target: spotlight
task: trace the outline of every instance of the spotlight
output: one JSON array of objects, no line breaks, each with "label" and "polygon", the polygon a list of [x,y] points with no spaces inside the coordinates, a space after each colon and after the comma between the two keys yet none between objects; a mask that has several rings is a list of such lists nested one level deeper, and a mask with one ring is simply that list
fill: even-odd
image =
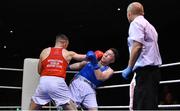
[{"label": "spotlight", "polygon": [[120,8],[117,8],[118,11],[120,11]]}]

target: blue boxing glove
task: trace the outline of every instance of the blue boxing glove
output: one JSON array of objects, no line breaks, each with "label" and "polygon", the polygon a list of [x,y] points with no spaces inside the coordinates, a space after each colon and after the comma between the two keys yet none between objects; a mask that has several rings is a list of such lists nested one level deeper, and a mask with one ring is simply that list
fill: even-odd
[{"label": "blue boxing glove", "polygon": [[92,51],[88,51],[86,55],[86,57],[91,63],[95,70],[99,69],[101,67],[98,65],[98,61],[94,52]]},{"label": "blue boxing glove", "polygon": [[94,52],[92,51],[88,51],[86,55],[86,58],[89,60],[91,60],[95,58],[96,56]]},{"label": "blue boxing glove", "polygon": [[122,74],[123,78],[128,79],[128,77],[132,72],[132,67],[130,67],[128,66],[127,68],[122,71]]}]

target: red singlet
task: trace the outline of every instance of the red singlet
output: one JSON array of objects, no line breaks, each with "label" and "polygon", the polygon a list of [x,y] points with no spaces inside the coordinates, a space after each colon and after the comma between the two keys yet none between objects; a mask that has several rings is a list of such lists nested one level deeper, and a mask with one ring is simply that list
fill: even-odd
[{"label": "red singlet", "polygon": [[49,55],[46,59],[41,62],[42,67],[41,76],[55,76],[59,77],[66,78],[66,69],[68,64],[67,62],[62,55],[62,49],[64,48],[51,48],[50,54]]}]

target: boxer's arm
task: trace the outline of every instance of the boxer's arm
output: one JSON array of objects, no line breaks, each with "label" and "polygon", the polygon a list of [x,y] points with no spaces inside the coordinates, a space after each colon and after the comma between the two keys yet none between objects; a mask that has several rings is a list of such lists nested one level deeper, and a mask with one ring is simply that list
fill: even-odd
[{"label": "boxer's arm", "polygon": [[[81,62],[75,63],[68,66],[68,69],[71,70],[79,70],[80,69],[87,64],[87,61],[83,61]],[[97,59],[101,59],[104,53],[102,51],[98,50],[95,51],[95,52],[88,51],[87,56],[86,54],[86,58],[88,58],[88,56],[93,56],[97,58]],[[95,53],[93,54],[95,54],[95,56],[91,54]]]},{"label": "boxer's arm", "polygon": [[72,58],[72,59],[76,60],[81,61],[86,59],[86,55],[84,54],[79,54],[73,51],[69,51],[70,55]]},{"label": "boxer's arm", "polygon": [[110,78],[114,73],[113,69],[112,69],[109,67],[108,69],[102,72],[101,71],[100,69],[96,70],[94,70],[96,78],[99,80],[104,81]]},{"label": "boxer's arm", "polygon": [[[87,54],[86,55],[84,54],[79,54],[73,51],[68,51],[69,55],[68,53],[69,57],[68,59],[72,60],[70,59],[79,60],[77,61],[87,60],[88,56],[89,53],[88,52],[90,52],[92,51],[88,51]],[[103,57],[103,52],[99,50],[98,49],[95,53],[95,56],[99,59],[101,59],[102,55]],[[91,54],[90,56],[92,56]],[[66,49],[66,51],[67,51],[67,50]]]},{"label": "boxer's arm", "polygon": [[87,63],[87,61],[82,61],[80,62],[74,63],[69,65],[68,68],[70,70],[78,70],[85,66]]},{"label": "boxer's arm", "polygon": [[39,74],[41,74],[41,70],[42,70],[41,66],[41,62],[48,57],[50,52],[50,48],[45,48],[44,51],[43,49],[41,53],[40,53],[38,65],[38,69],[37,69]]},{"label": "boxer's arm", "polygon": [[65,49],[63,49],[62,52],[62,54],[65,59],[68,63],[73,59],[79,61],[87,60],[86,59],[86,55],[84,54],[77,54],[77,53],[73,51],[69,51]]}]

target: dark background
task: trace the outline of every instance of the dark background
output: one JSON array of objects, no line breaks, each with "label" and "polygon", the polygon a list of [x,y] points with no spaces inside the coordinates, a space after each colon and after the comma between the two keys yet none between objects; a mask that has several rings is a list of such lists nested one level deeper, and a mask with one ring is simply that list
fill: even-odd
[{"label": "dark background", "polygon": [[[129,24],[126,15],[126,7],[134,0],[7,0],[5,1],[0,1],[0,67],[18,68],[23,69],[23,62],[25,58],[38,58],[41,51],[45,48],[50,46],[54,46],[55,35],[60,32],[66,34],[70,40],[70,44],[67,50],[72,50],[81,53],[85,53],[89,50],[95,50],[99,49],[104,51],[112,47],[117,48],[120,54],[119,59],[112,67],[116,70],[121,70],[126,67],[128,59],[127,38]],[[155,26],[159,35],[159,46],[163,62],[163,64],[178,62],[180,61],[179,40],[179,36],[180,16],[178,0],[163,1],[161,0],[138,0],[144,5],[145,11],[145,18]],[[114,88],[116,89],[98,90],[97,92],[99,105],[128,105],[128,88]],[[21,90],[4,89],[0,89],[0,106],[15,105],[21,105]],[[0,79],[0,85],[5,86],[22,86],[22,72],[6,71],[0,71],[1,76]],[[180,72],[178,65],[177,67],[166,69],[162,67],[162,80],[178,79],[180,77],[178,73]],[[129,83],[130,79],[126,81],[122,79],[119,75],[114,75],[111,79],[105,82],[104,85],[108,85]],[[178,93],[180,92],[173,90],[179,88],[178,83],[172,85],[171,87],[176,99],[180,100]],[[71,75],[67,77],[67,82],[71,79]]]}]

